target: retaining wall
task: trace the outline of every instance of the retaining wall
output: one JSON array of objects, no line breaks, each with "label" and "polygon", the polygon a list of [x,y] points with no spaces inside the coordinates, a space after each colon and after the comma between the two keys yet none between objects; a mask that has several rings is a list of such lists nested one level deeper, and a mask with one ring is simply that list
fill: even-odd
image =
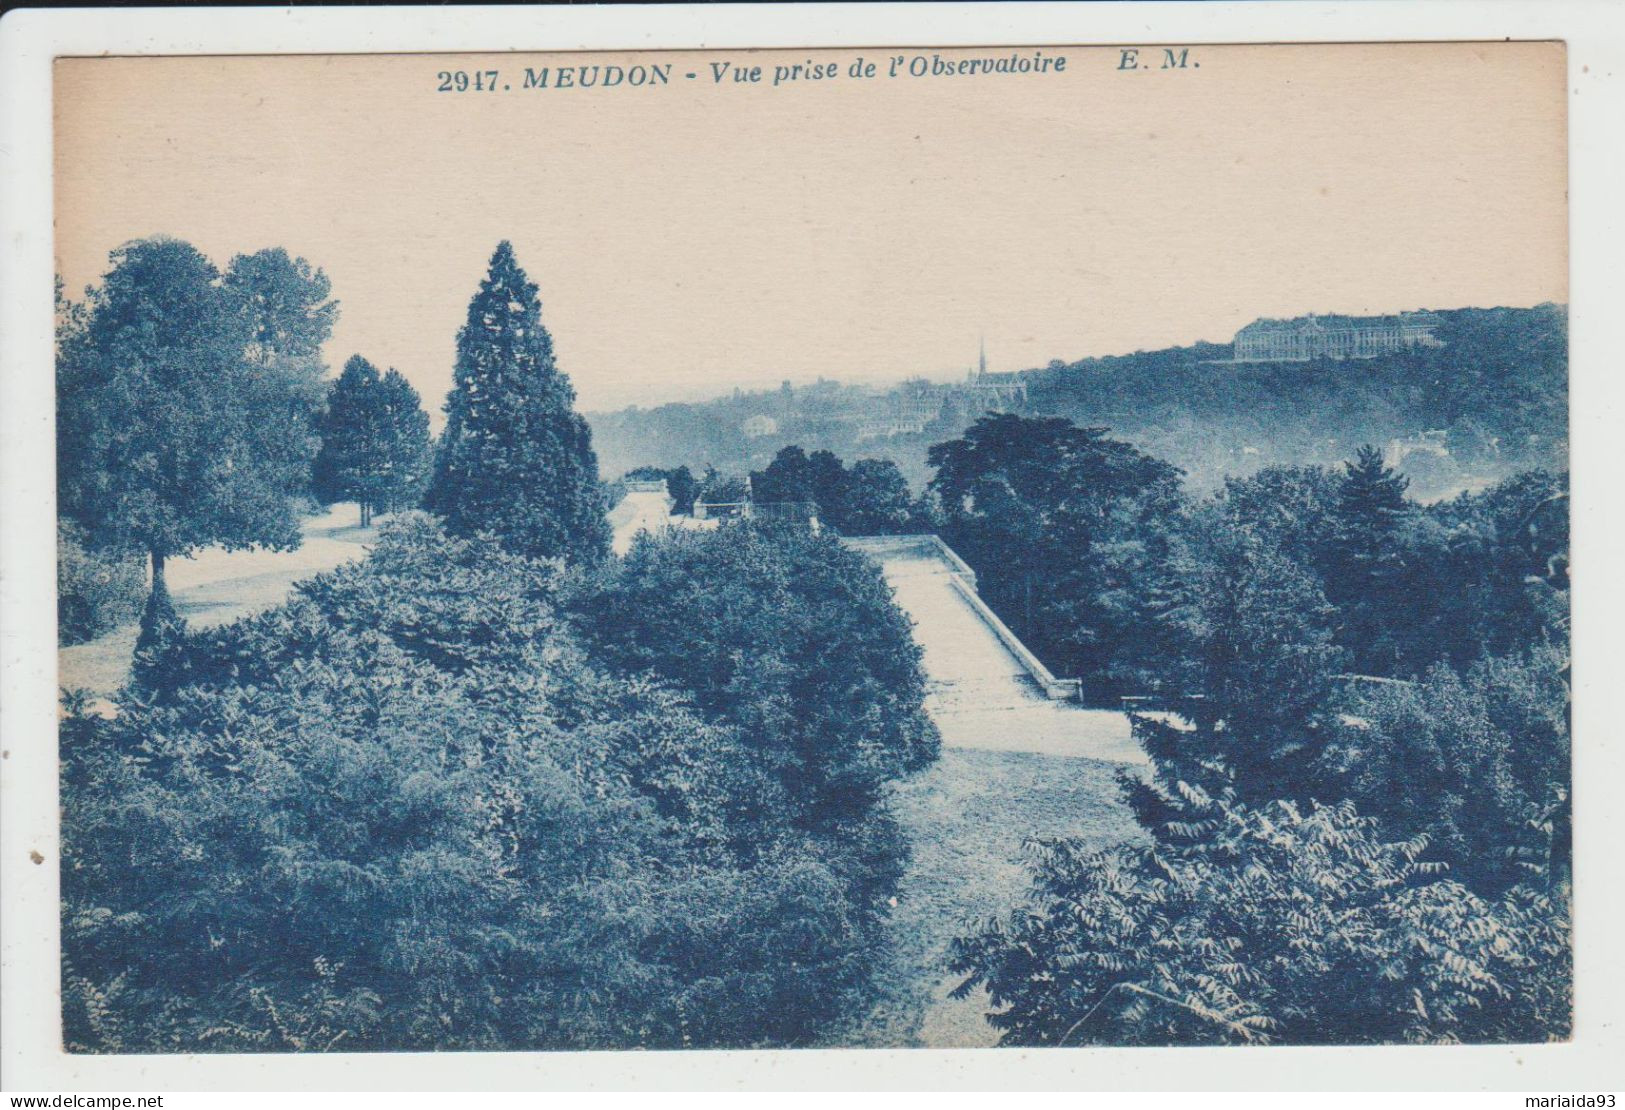
[{"label": "retaining wall", "polygon": [[921,559],[939,562],[951,584],[980,620],[1016,660],[1048,698],[1056,700],[1078,700],[1081,695],[1081,680],[1058,678],[1032,653],[979,596],[975,573],[958,555],[935,534],[895,536],[843,537],[843,543],[879,561],[890,559]]}]

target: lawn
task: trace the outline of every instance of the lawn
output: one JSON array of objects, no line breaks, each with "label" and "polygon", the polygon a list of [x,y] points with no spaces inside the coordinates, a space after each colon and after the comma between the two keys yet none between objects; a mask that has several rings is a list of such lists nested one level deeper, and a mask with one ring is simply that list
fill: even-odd
[{"label": "lawn", "polygon": [[[286,600],[294,584],[364,556],[377,535],[377,525],[362,529],[356,522],[356,507],[346,502],[306,518],[301,524],[302,540],[300,547],[290,551],[227,551],[210,547],[189,558],[171,558],[166,575],[174,606],[190,626],[199,628],[215,626],[272,608]],[[103,697],[112,696],[128,677],[138,630],[132,623],[88,642],[59,650],[59,686],[84,689]]]},{"label": "lawn", "polygon": [[1027,838],[1076,837],[1095,847],[1143,840],[1144,834],[1121,799],[1115,776],[1122,765],[1090,759],[1011,752],[947,748],[937,764],[902,784],[896,795],[897,815],[910,836],[913,855],[897,896],[881,1002],[854,1042],[875,1047],[973,1047],[994,1045],[998,1033],[983,1019],[989,1003],[983,991],[959,1001],[946,996],[960,978],[947,971],[945,960],[951,939],[976,923],[1006,911],[1025,897],[1029,881],[1022,865],[1022,844]]}]

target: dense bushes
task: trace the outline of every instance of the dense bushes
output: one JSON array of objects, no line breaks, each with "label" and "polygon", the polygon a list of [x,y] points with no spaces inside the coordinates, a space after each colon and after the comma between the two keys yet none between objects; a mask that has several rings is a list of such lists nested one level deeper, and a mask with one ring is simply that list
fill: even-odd
[{"label": "dense bushes", "polygon": [[1430,858],[1448,862],[1452,874],[1480,892],[1497,893],[1533,877],[1561,882],[1567,875],[1569,852],[1567,821],[1571,754],[1566,653],[1547,643],[1523,655],[1479,660],[1460,674],[1439,663],[1418,684],[1370,684],[1349,696],[1325,756],[1324,780],[1339,786],[1392,835],[1421,830],[1431,838]]},{"label": "dense bushes", "polygon": [[116,627],[134,621],[140,613],[146,593],[144,560],[140,557],[86,551],[81,531],[68,521],[59,522],[57,550],[58,624],[59,644],[66,646],[91,640]]},{"label": "dense bushes", "polygon": [[649,671],[693,693],[700,709],[738,729],[742,740],[782,782],[798,809],[793,818],[810,829],[871,811],[888,781],[935,759],[940,740],[921,708],[923,679],[907,619],[891,602],[889,589],[874,567],[830,536],[816,536],[803,529],[734,524],[709,532],[677,532],[662,540],[640,539],[622,562],[602,569],[572,604],[583,636],[622,671]]},{"label": "dense bushes", "polygon": [[997,1008],[990,1018],[1008,1044],[1300,1043],[1305,1044],[1537,1040],[1566,1036],[1570,1023],[1567,912],[1545,896],[1520,891],[1502,901],[1487,902],[1418,861],[1426,838],[1385,844],[1348,803],[1333,807],[1273,803],[1265,807],[1213,806],[1214,827],[1183,845],[1084,854],[1066,841],[1033,845],[1037,903],[955,945],[955,969],[970,973],[960,992],[985,983]]},{"label": "dense bushes", "polygon": [[[1441,505],[1419,506],[1376,451],[1365,449],[1339,472],[1314,468],[1267,469],[1206,499],[1169,501],[1136,524],[1142,547],[1165,555],[1139,565],[1115,611],[1126,615],[1148,687],[1171,712],[1138,715],[1134,729],[1151,760],[1150,774],[1123,775],[1125,798],[1156,844],[1148,850],[1087,855],[1066,841],[1034,847],[1035,900],[959,942],[956,967],[991,990],[1004,1040],[1016,1044],[1534,1040],[1565,1037],[1570,1026],[1567,483],[1538,471]],[[1006,497],[1004,473],[974,494],[977,513],[1004,511],[1002,549],[1017,558],[1062,534],[1060,513]],[[1095,632],[1084,614],[1103,611],[1104,580],[1061,576],[1045,606]],[[1001,558],[989,559],[990,576],[1020,573]],[[1135,529],[1116,533],[1117,548],[1131,550]]]},{"label": "dense bushes", "polygon": [[[563,571],[476,540],[449,539],[423,517],[392,524],[370,559],[305,583],[291,603],[251,620],[184,637],[162,649],[110,722],[71,706],[63,730],[63,905],[65,1038],[73,1049],[94,1051],[733,1046],[812,1043],[860,1012],[882,909],[901,854],[883,807],[850,805],[835,815],[772,740],[784,736],[707,684],[694,691],[578,638],[559,613]],[[919,680],[887,674],[885,705],[856,676],[832,695],[861,723],[918,713]],[[915,752],[886,756],[842,745],[820,782],[830,790],[859,773],[883,777],[926,755],[924,732]],[[796,685],[771,705],[790,718],[821,671],[805,643],[778,654],[763,677]],[[723,574],[708,569],[728,545],[683,553],[697,588],[671,588],[667,605],[717,635],[698,603]],[[872,584],[854,580],[820,612],[832,622],[874,620]],[[814,574],[833,550],[807,547],[776,558],[781,572]],[[824,700],[817,720],[839,733],[837,701]],[[632,609],[626,635],[642,640],[647,617]],[[831,585],[856,568],[844,563],[822,572]],[[590,605],[594,587],[576,584],[575,604]],[[718,640],[707,648],[715,665],[728,650]]]}]

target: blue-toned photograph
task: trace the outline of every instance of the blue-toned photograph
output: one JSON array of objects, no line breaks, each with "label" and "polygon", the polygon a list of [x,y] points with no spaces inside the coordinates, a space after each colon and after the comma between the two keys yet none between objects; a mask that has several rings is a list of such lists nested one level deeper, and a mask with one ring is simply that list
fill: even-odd
[{"label": "blue-toned photograph", "polygon": [[59,59],[55,64],[57,581],[62,1045],[86,1054],[1452,1044],[1568,1041],[1573,1027],[1566,89],[1562,43],[1489,43]]}]

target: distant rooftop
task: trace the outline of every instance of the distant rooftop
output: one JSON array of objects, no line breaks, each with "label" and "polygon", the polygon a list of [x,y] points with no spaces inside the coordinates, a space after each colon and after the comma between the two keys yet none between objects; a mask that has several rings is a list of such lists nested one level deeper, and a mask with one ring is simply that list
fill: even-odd
[{"label": "distant rooftop", "polygon": [[1306,361],[1316,358],[1373,358],[1408,348],[1443,346],[1432,332],[1444,321],[1428,310],[1376,316],[1309,315],[1288,319],[1261,318],[1239,330],[1234,339],[1233,359],[1239,362],[1279,361]]},{"label": "distant rooftop", "polygon": [[1365,316],[1353,316],[1333,314],[1321,315],[1312,313],[1292,318],[1259,318],[1240,331],[1296,330],[1313,325],[1327,330],[1394,327],[1437,327],[1444,321],[1436,314],[1426,309],[1396,314]]}]

